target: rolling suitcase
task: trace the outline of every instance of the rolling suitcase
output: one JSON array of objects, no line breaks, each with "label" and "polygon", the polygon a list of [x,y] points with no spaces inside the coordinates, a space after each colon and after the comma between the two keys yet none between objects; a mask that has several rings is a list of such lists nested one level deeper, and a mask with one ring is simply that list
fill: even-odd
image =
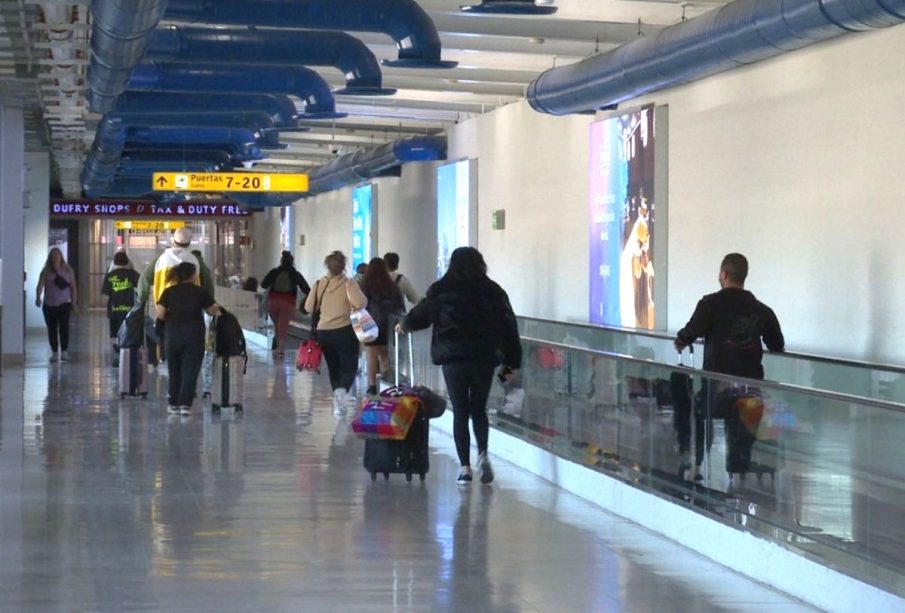
[{"label": "rolling suitcase", "polygon": [[429,471],[429,454],[428,450],[429,434],[428,420],[423,410],[419,410],[404,440],[365,439],[364,467],[370,474],[372,480],[376,480],[377,474],[382,473],[387,480],[391,473],[404,474],[407,481],[411,481],[414,474],[418,474],[422,482]]},{"label": "rolling suitcase", "polygon": [[211,406],[213,411],[220,411],[225,408],[230,408],[239,413],[243,412],[244,394],[244,380],[246,356],[221,356],[214,357],[213,366],[213,372],[211,392]]},{"label": "rolling suitcase", "polygon": [[119,352],[119,374],[118,378],[120,394],[120,398],[124,400],[127,396],[147,398],[147,374],[148,354],[145,346],[130,348],[121,348]]},{"label": "rolling suitcase", "polygon": [[[377,474],[382,473],[387,480],[391,473],[404,474],[407,481],[411,481],[414,474],[418,474],[422,482],[429,471],[429,430],[428,417],[422,405],[418,411],[404,440],[366,439],[363,463],[365,468],[370,474],[372,480],[376,480]],[[407,335],[408,341],[409,372],[411,378],[414,371],[413,351],[411,335]],[[394,366],[398,385],[399,361],[399,333],[396,332]]]}]

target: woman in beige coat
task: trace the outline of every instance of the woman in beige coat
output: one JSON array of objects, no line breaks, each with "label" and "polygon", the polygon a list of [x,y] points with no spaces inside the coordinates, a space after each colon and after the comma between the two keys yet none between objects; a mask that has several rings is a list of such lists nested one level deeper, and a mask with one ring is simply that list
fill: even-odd
[{"label": "woman in beige coat", "polygon": [[326,275],[319,279],[305,301],[305,309],[312,314],[316,337],[322,348],[334,395],[334,414],[342,416],[355,397],[350,391],[354,383],[358,368],[359,342],[353,330],[350,319],[351,310],[366,307],[367,300],[357,283],[345,275],[346,257],[339,251],[334,251],[325,258]]}]

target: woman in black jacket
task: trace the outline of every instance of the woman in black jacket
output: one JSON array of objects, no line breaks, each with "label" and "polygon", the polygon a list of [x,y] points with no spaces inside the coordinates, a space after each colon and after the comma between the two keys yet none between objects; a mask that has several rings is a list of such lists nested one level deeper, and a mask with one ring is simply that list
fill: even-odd
[{"label": "woman in black jacket", "polygon": [[522,352],[516,321],[506,292],[488,277],[486,264],[480,252],[472,247],[460,247],[453,251],[446,274],[428,289],[426,297],[411,310],[399,327],[400,331],[418,330],[433,325],[431,352],[433,362],[441,366],[454,413],[454,437],[461,468],[457,481],[466,484],[472,481],[468,422],[470,417],[478,447],[478,467],[481,472],[481,482],[486,484],[493,480],[493,472],[487,456],[489,426],[486,407],[495,367],[502,363],[501,376],[509,378],[521,366]]},{"label": "woman in black jacket", "polygon": [[269,290],[267,298],[267,307],[275,329],[274,349],[278,358],[283,358],[285,341],[288,331],[289,322],[296,309],[297,293],[300,289],[305,296],[310,292],[310,286],[302,275],[294,268],[294,258],[290,252],[284,250],[279,266],[269,271],[261,283],[261,287]]}]

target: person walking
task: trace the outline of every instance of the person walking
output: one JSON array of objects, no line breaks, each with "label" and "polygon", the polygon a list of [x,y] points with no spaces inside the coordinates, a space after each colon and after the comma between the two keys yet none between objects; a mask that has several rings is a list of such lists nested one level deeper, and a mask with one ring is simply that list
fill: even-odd
[{"label": "person walking", "polygon": [[398,272],[399,262],[399,255],[394,252],[387,252],[383,258],[386,263],[391,278],[399,287],[405,298],[413,305],[418,303],[423,298],[414,287],[410,278]]},{"label": "person walking", "polygon": [[[721,262],[718,277],[720,291],[701,298],[687,324],[678,332],[674,342],[676,350],[680,352],[700,337],[704,337],[703,370],[754,379],[763,379],[763,344],[772,352],[781,352],[784,348],[784,338],[776,315],[768,306],[758,301],[752,293],[744,288],[748,272],[748,260],[740,253],[729,253]],[[753,438],[743,435],[744,426],[738,424],[738,414],[730,412],[726,417],[727,436],[738,442],[737,451],[738,466],[727,466],[727,473],[746,472]],[[700,480],[706,437],[708,450],[713,438],[712,420],[709,415],[695,415],[695,480]],[[677,423],[682,467],[690,467],[690,430],[685,423],[691,416],[678,416],[684,423]],[[716,408],[719,392],[716,383],[705,378],[701,394],[702,401],[712,409]],[[705,420],[708,435],[704,434]]]},{"label": "person walking", "polygon": [[114,269],[106,274],[102,284],[101,293],[107,297],[107,312],[110,340],[114,354],[113,365],[118,367],[118,354],[117,337],[119,329],[128,313],[135,303],[136,291],[140,276],[131,266],[129,258],[124,251],[117,251],[113,259]]},{"label": "person walking", "polygon": [[62,361],[66,362],[69,358],[68,351],[70,331],[70,316],[78,304],[78,293],[75,273],[65,260],[60,249],[54,246],[50,251],[38,279],[35,304],[42,310],[48,332],[49,342],[52,352],[50,362]]},{"label": "person walking", "polygon": [[267,273],[261,283],[261,287],[268,290],[267,299],[267,308],[275,328],[275,348],[276,357],[280,358],[284,357],[285,345],[290,320],[295,312],[299,289],[306,297],[310,292],[310,287],[303,275],[294,266],[294,258],[290,252],[284,251],[281,256],[280,265]]},{"label": "person walking", "polygon": [[321,346],[326,363],[334,396],[333,407],[335,415],[340,416],[345,413],[349,402],[355,400],[351,391],[357,373],[359,342],[351,325],[350,310],[365,308],[367,301],[358,284],[346,275],[346,257],[341,251],[335,251],[326,256],[324,262],[327,272],[316,284],[305,301],[305,308],[313,317],[313,329]]},{"label": "person walking", "polygon": [[205,341],[205,327],[203,312],[215,317],[221,312],[211,296],[197,284],[197,268],[193,263],[181,262],[169,271],[168,286],[161,294],[156,306],[156,319],[166,322],[165,352],[169,366],[168,413],[190,416],[204,353]]},{"label": "person walking", "polygon": [[431,349],[432,362],[441,365],[454,415],[454,439],[461,468],[457,480],[462,485],[473,481],[470,457],[469,419],[472,424],[478,448],[478,467],[481,472],[480,481],[485,484],[492,482],[494,475],[488,456],[489,423],[486,408],[494,371],[502,355],[500,378],[510,380],[521,366],[522,350],[515,317],[506,292],[487,276],[487,266],[481,253],[473,247],[459,247],[451,255],[447,272],[429,288],[425,298],[412,308],[397,328],[401,333],[433,327]]},{"label": "person walking", "polygon": [[361,289],[367,298],[367,309],[378,325],[378,338],[372,342],[366,343],[367,361],[367,379],[368,383],[367,394],[372,395],[377,394],[377,380],[378,372],[386,374],[388,367],[388,331],[393,316],[404,313],[405,309],[404,299],[399,287],[394,283],[383,259],[374,257],[367,265]]}]

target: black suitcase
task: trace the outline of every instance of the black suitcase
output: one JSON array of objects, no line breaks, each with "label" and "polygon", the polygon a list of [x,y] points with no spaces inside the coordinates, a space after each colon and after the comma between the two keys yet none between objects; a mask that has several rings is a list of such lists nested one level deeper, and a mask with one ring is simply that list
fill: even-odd
[{"label": "black suitcase", "polygon": [[387,480],[391,473],[405,474],[406,480],[411,481],[414,474],[418,475],[423,482],[429,470],[429,454],[428,450],[429,436],[429,426],[427,417],[421,408],[418,413],[409,430],[407,437],[403,440],[366,439],[363,464],[365,468],[370,474],[372,480],[376,480],[378,473],[382,473]]}]

